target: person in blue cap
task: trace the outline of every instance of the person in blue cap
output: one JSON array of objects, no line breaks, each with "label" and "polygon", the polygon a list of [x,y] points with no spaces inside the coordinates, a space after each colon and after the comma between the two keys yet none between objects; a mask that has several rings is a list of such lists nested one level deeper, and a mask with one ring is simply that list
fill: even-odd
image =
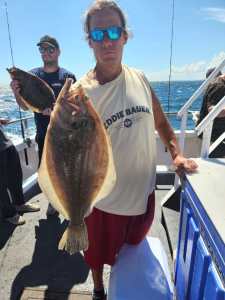
[{"label": "person in blue cap", "polygon": [[[58,42],[53,36],[45,35],[38,41],[37,45],[43,62],[43,66],[30,70],[31,73],[37,76],[46,82],[53,90],[56,98],[59,94],[67,78],[72,78],[75,83],[76,79],[75,75],[71,72],[59,66],[60,47]],[[36,141],[38,145],[39,165],[40,165],[46,133],[49,122],[50,121],[51,109],[46,109],[40,113],[34,113],[35,122],[36,126]],[[14,80],[11,83],[11,87],[14,93],[16,99],[18,103],[23,109],[27,109],[24,104],[21,100],[20,93],[20,85],[18,81]],[[55,209],[49,204],[47,212],[47,215],[52,215],[56,214]]]}]

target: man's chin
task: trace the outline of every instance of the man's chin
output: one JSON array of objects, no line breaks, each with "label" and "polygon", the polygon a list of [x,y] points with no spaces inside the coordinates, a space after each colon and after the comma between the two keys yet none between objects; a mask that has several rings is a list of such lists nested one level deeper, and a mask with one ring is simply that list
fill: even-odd
[{"label": "man's chin", "polygon": [[105,55],[103,58],[103,60],[105,63],[109,62],[114,63],[118,62],[118,57],[117,57],[114,55]]},{"label": "man's chin", "polygon": [[45,65],[51,67],[49,66],[53,66],[57,63],[54,61],[44,61],[44,63]]}]

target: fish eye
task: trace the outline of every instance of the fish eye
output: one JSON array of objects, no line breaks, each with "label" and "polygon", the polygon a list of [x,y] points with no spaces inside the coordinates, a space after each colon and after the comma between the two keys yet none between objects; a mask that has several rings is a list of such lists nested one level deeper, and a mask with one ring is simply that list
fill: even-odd
[{"label": "fish eye", "polygon": [[72,121],[72,125],[71,123],[72,128],[76,130],[78,129],[85,128],[87,127],[89,122],[88,121],[87,119],[82,119],[84,120],[76,120]]},{"label": "fish eye", "polygon": [[76,119],[74,117],[71,123],[71,127],[76,130],[80,129],[84,129],[84,128],[89,130],[90,129],[94,129],[95,125],[94,121],[91,119],[86,118],[82,119]]}]

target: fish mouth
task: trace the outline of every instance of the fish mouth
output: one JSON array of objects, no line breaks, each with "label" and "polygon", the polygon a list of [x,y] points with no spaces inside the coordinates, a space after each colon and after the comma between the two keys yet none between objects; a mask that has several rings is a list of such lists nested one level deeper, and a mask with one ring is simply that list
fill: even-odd
[{"label": "fish mouth", "polygon": [[11,76],[12,79],[15,79],[13,78],[14,76],[16,71],[15,67],[11,67],[13,68],[6,68],[6,69]]}]

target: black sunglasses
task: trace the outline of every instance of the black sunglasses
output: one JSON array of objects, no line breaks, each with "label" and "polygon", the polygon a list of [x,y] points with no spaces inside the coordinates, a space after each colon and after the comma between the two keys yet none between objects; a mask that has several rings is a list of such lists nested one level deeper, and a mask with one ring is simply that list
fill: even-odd
[{"label": "black sunglasses", "polygon": [[39,47],[39,51],[42,55],[43,54],[46,52],[48,52],[48,54],[53,54],[55,52],[56,48],[51,46],[47,47]]},{"label": "black sunglasses", "polygon": [[107,34],[107,36],[110,40],[115,41],[120,39],[122,32],[124,30],[122,27],[118,26],[112,26],[104,29],[96,28],[90,31],[89,37],[95,42],[101,42],[103,41],[106,34]]}]

